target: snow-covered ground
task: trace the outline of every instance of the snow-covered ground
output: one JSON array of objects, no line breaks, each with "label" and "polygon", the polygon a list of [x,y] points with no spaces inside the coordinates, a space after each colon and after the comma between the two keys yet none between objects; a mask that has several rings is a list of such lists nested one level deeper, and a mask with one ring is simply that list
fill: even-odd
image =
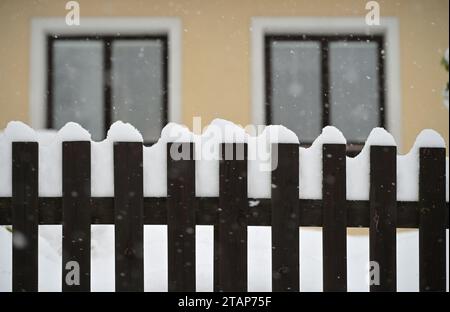
[{"label": "snow-covered ground", "polygon": [[[270,168],[270,143],[296,143],[298,139],[293,132],[281,126],[268,126],[257,136],[249,135],[244,129],[229,122],[219,119],[212,122],[202,135],[193,134],[186,127],[171,123],[163,129],[160,140],[151,147],[144,147],[144,196],[162,197],[167,195],[166,143],[176,141],[191,141],[195,143],[196,167],[196,196],[219,196],[218,142],[247,142],[249,155],[248,166],[248,196],[255,198],[270,198],[271,191]],[[0,136],[0,196],[5,197],[11,196],[11,141],[39,141],[39,196],[62,196],[61,141],[90,140],[90,134],[76,123],[69,123],[56,133],[38,132],[19,122],[11,122]],[[112,145],[114,141],[143,141],[140,134],[132,125],[116,122],[111,127],[105,140],[100,142],[92,142],[91,149],[92,166],[91,189],[92,196],[114,196]],[[327,126],[309,149],[300,148],[299,198],[318,199],[322,198],[322,145],[326,143],[346,143],[345,139],[340,130]],[[92,291],[114,291],[114,225],[92,225]],[[145,291],[167,291],[167,247],[166,226],[147,226],[144,231]],[[397,156],[397,199],[404,201],[418,201],[419,147],[444,147],[445,143],[441,136],[432,130],[424,130],[419,135],[410,153]],[[39,226],[39,290],[44,291],[59,291],[61,287],[61,225],[56,225]],[[250,291],[271,290],[271,250],[270,227],[249,227],[248,248],[248,285]],[[371,133],[362,152],[356,158],[347,158],[347,199],[366,201],[369,197],[369,145],[396,145],[393,137],[383,129],[375,128]],[[317,228],[300,228],[300,269],[301,291],[322,291],[322,231]],[[397,247],[398,291],[417,291],[419,286],[418,269],[418,230],[398,230]],[[348,229],[348,287],[350,291],[368,291],[368,276],[369,250],[367,229]],[[213,291],[213,226],[197,226],[197,291]],[[11,291],[11,233],[0,226],[0,291]],[[448,198],[448,161],[447,157],[447,202]],[[448,247],[447,243],[447,271],[448,267]]]}]

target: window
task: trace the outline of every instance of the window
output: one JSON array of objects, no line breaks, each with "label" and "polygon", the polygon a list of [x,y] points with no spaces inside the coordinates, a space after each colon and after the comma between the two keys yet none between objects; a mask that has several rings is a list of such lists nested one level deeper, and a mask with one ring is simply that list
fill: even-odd
[{"label": "window", "polygon": [[342,131],[349,144],[350,154],[358,152],[373,127],[385,127],[384,78],[384,48],[382,35],[333,35],[265,34],[264,40],[265,56],[265,124],[283,124],[295,132],[303,144],[309,146],[320,133],[323,126],[334,125]]},{"label": "window", "polygon": [[167,35],[128,35],[72,35],[60,36],[52,35],[47,37],[48,68],[47,75],[47,128],[59,128],[69,121],[76,121],[92,133],[92,139],[99,140],[104,138],[111,123],[117,120],[131,123],[140,131],[146,143],[153,143],[159,138],[161,129],[168,121],[168,40]]}]

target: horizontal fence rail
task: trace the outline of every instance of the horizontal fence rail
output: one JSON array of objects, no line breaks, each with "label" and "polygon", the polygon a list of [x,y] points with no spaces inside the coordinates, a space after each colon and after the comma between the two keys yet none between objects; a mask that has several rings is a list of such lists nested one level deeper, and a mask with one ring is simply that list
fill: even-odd
[{"label": "horizontal fence rail", "polygon": [[[247,226],[271,226],[271,199],[265,198],[249,198],[246,208]],[[143,197],[143,225],[167,225],[167,197]],[[62,197],[38,197],[38,225],[53,225],[62,224]],[[370,228],[370,202],[365,200],[346,200],[346,227],[353,228]],[[322,200],[298,199],[299,213],[299,227],[323,227],[323,217]],[[91,220],[91,224],[97,224],[101,225],[114,224],[114,197],[91,197],[89,205]],[[218,197],[195,197],[194,200],[196,225],[212,225],[216,224],[219,201]],[[418,229],[420,225],[420,202],[397,201],[397,228],[412,229]],[[12,225],[12,199],[8,197],[0,197],[0,225]],[[445,202],[444,221],[444,228],[449,229],[449,203]],[[258,205],[253,205],[257,201]]]},{"label": "horizontal fence rail", "polygon": [[[95,224],[115,224],[115,291],[144,291],[143,225],[168,225],[168,291],[196,291],[195,252],[195,225],[214,225],[214,291],[247,291],[247,226],[272,226],[272,291],[300,291],[299,227],[323,227],[323,291],[347,291],[347,279],[346,232],[348,227],[367,227],[370,234],[370,259],[380,265],[380,284],[371,286],[370,291],[396,291],[396,228],[419,228],[420,291],[446,291],[446,240],[445,231],[449,226],[449,205],[446,201],[446,157],[444,148],[421,148],[419,159],[419,201],[397,201],[396,148],[392,146],[370,146],[370,194],[368,200],[347,200],[346,195],[346,146],[342,144],[323,144],[322,152],[322,199],[299,199],[299,172],[302,168],[299,158],[299,144],[277,144],[278,165],[271,173],[271,198],[248,198],[247,143],[221,143],[221,153],[231,152],[234,157],[219,159],[219,197],[196,197],[194,143],[167,143],[167,182],[167,197],[145,197],[143,190],[143,143],[129,142],[114,142],[114,197],[91,197],[91,146],[89,142],[62,142],[62,197],[38,197],[38,142],[12,142],[12,197],[0,197],[0,225],[13,225],[13,241],[26,241],[25,246],[13,246],[13,291],[38,291],[38,225],[63,224],[63,291],[90,291],[90,225]],[[79,263],[81,275],[79,284],[67,284],[66,275],[72,261]],[[186,150],[189,157],[175,160],[168,154],[173,148]]]}]

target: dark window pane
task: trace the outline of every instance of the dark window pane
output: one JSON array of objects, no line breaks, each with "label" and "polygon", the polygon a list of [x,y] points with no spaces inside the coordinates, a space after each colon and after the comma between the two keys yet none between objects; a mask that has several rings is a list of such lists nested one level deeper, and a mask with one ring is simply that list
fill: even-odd
[{"label": "dark window pane", "polygon": [[117,40],[113,42],[112,57],[112,121],[121,120],[132,123],[142,134],[145,141],[155,141],[159,138],[161,129],[164,125],[164,108],[163,91],[164,87],[163,74],[163,41],[159,40]]},{"label": "dark window pane", "polygon": [[331,123],[340,129],[348,140],[354,142],[363,142],[367,137],[373,127],[379,126],[379,120],[380,108],[379,104],[378,53],[378,46],[376,42],[331,42],[329,46],[330,67]]},{"label": "dark window pane", "polygon": [[297,134],[301,142],[312,142],[319,134],[322,127],[322,121],[321,114],[322,110],[321,97],[321,81],[320,46],[318,42],[281,41],[273,41],[271,46],[272,58],[272,101],[271,105],[272,117],[272,124],[283,124]]},{"label": "dark window pane", "polygon": [[95,41],[63,40],[55,40],[53,47],[53,88],[52,92],[53,100],[53,115],[52,117],[53,127],[58,129],[68,122],[71,121],[77,122],[90,131],[92,138],[96,140],[103,139],[103,59],[102,55],[103,51],[103,42]]}]

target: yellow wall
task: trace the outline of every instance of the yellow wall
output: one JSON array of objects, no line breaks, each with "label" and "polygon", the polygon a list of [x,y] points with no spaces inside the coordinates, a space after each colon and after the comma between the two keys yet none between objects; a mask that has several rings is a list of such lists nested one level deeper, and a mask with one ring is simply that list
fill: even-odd
[{"label": "yellow wall", "polygon": [[[182,86],[183,121],[191,127],[192,116],[202,116],[204,124],[216,117],[225,118],[244,125],[251,122],[250,111],[250,25],[252,16],[365,16],[364,0],[214,0],[147,0],[80,0],[81,16],[180,16],[183,25]],[[448,110],[442,105],[442,89],[449,77],[440,65],[440,59],[448,45],[449,11],[449,0],[379,0],[382,16],[398,16],[400,27],[400,59],[401,65],[403,144],[405,152],[410,148],[417,133],[424,128],[434,128],[445,137],[447,144],[449,127]],[[65,16],[65,0],[0,0],[0,130],[10,120],[28,121],[30,18],[37,16]]]}]

